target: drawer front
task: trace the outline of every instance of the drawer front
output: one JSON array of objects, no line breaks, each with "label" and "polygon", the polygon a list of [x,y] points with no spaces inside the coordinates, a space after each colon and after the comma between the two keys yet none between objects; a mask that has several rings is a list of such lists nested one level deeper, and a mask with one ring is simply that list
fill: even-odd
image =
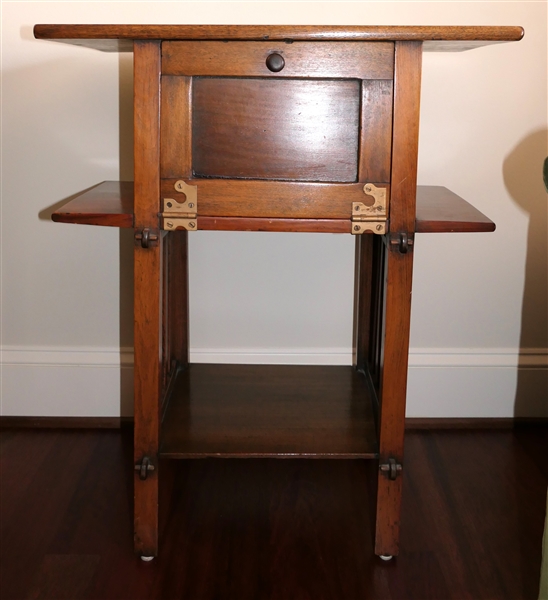
[{"label": "drawer front", "polygon": [[390,42],[298,42],[291,43],[275,42],[207,42],[175,41],[162,43],[162,73],[166,75],[252,77],[342,78],[371,79],[392,79],[394,71],[394,44]]},{"label": "drawer front", "polygon": [[194,176],[205,177],[288,180],[301,181],[352,182],[357,180],[360,102],[360,82],[356,80],[317,80],[287,79],[281,80],[245,78],[194,78],[192,88],[192,164]]}]

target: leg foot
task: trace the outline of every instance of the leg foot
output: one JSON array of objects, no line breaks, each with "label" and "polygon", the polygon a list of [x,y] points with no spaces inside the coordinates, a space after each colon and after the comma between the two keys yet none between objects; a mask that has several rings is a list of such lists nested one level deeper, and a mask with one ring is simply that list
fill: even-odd
[{"label": "leg foot", "polygon": [[151,561],[156,557],[152,556],[140,556],[141,560],[145,562],[149,562]]},{"label": "leg foot", "polygon": [[389,561],[392,560],[393,556],[391,555],[380,555],[381,560],[385,561]]}]

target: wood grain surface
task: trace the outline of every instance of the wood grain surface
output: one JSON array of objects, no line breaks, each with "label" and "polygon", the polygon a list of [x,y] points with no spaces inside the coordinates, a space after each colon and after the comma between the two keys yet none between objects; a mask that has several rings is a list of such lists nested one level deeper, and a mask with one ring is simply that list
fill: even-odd
[{"label": "wood grain surface", "polygon": [[396,47],[396,60],[394,86],[393,135],[392,145],[390,227],[390,232],[414,232],[416,204],[418,148],[422,52],[420,42],[397,42]]},{"label": "wood grain surface", "polygon": [[192,161],[195,177],[209,177],[336,182],[352,182],[357,180],[358,142],[360,103],[360,84],[357,80],[342,81],[270,80],[238,78],[194,78],[193,83],[193,98]]},{"label": "wood grain surface", "polygon": [[473,206],[453,192],[442,186],[417,186],[416,216],[416,231],[423,233],[478,232],[493,232],[496,227],[495,223]]},{"label": "wood grain surface", "polygon": [[369,350],[371,343],[373,291],[373,240],[371,236],[357,235],[355,245],[354,304],[353,331],[353,364],[359,370],[365,372],[369,359]]},{"label": "wood grain surface", "polygon": [[0,522],[0,576],[4,600],[163,600],[174,598],[210,600],[292,600],[390,600],[537,599],[548,479],[548,426],[489,431],[413,431],[406,433],[406,468],[404,473],[400,555],[388,564],[373,556],[373,531],[367,514],[373,501],[366,484],[373,461],[237,459],[169,461],[177,470],[170,504],[163,504],[163,530],[158,559],[146,565],[131,553],[132,464],[132,431],[6,430],[0,436],[2,463],[2,518]]},{"label": "wood grain surface", "polygon": [[360,116],[360,134],[359,181],[366,182],[376,181],[389,183],[392,147],[392,120],[393,98],[393,82],[385,80],[361,81],[362,92]]},{"label": "wood grain surface", "polygon": [[135,551],[145,556],[156,556],[158,543],[158,492],[159,466],[157,460],[159,433],[159,418],[162,381],[162,283],[164,278],[162,259],[163,250],[161,234],[157,231],[157,215],[159,207],[160,150],[160,43],[152,41],[135,42],[134,65],[134,159],[135,181],[135,226],[140,229],[149,228],[159,236],[156,246],[145,248],[136,245],[134,251],[134,414],[135,421],[134,438],[134,465],[140,463],[145,456],[150,458],[156,468],[144,481],[139,478],[139,473],[134,470],[134,537]]},{"label": "wood grain surface", "polygon": [[376,438],[370,396],[364,376],[351,367],[264,365],[221,365],[191,364],[188,369],[180,374],[172,395],[162,427],[160,456],[172,458],[185,458],[215,456],[230,457],[312,457],[351,458],[376,456]]},{"label": "wood grain surface", "polygon": [[408,40],[425,41],[424,49],[432,51],[458,51],[470,49],[492,43],[508,41],[519,41],[525,33],[520,26],[314,26],[292,25],[279,26],[257,25],[242,26],[237,25],[64,25],[39,24],[34,27],[34,36],[38,39],[47,39],[94,48],[105,51],[133,51],[133,39],[171,40],[214,40],[283,41],[287,40],[344,41],[401,41]]},{"label": "wood grain surface", "polygon": [[[386,264],[384,298],[384,318],[383,350],[380,385],[380,413],[379,428],[380,462],[386,464],[391,458],[403,465],[404,427],[407,381],[412,283],[413,259],[412,247],[404,254],[397,246],[390,244],[386,252]],[[420,42],[397,42],[395,57],[393,145],[391,175],[390,233],[397,235],[401,232],[411,236],[415,226],[415,219],[421,67],[422,51]],[[398,555],[402,481],[401,473],[394,481],[379,470],[378,483],[375,550],[377,554]]]},{"label": "wood grain surface", "polygon": [[383,370],[384,328],[385,302],[386,289],[385,280],[386,276],[387,244],[384,238],[375,237],[371,241],[372,246],[371,253],[371,269],[372,269],[370,294],[371,302],[371,310],[369,336],[369,344],[366,350],[368,372],[371,377],[373,386],[377,393],[377,397],[381,397],[381,377]]},{"label": "wood grain surface", "polygon": [[123,228],[133,227],[134,217],[134,183],[130,181],[105,181],[72,197],[68,202],[54,212],[51,217],[54,222],[84,224],[119,227]]},{"label": "wood grain surface", "polygon": [[168,270],[168,293],[169,297],[168,310],[169,349],[168,356],[170,363],[170,369],[173,368],[173,361],[185,368],[189,361],[189,286],[188,257],[188,233],[184,231],[177,231],[168,233],[166,241],[169,249]]},{"label": "wood grain surface", "polygon": [[[197,186],[198,217],[229,217],[303,219],[350,219],[352,214],[352,202],[372,203],[374,199],[363,192],[363,183],[340,184],[252,180],[241,180],[196,178],[185,180],[188,184]],[[161,180],[161,192],[163,198],[178,198],[174,186],[177,180]],[[379,187],[387,188],[389,197],[389,186],[378,182],[373,182]]]},{"label": "wood grain surface", "polygon": [[[387,42],[368,43],[364,42],[320,42],[312,45],[307,42],[284,43],[286,42],[232,42],[228,44],[221,42],[168,42],[162,43],[162,72],[167,75],[232,77],[321,78],[388,79],[393,79],[394,49],[393,43]],[[285,64],[279,72],[272,72],[266,65],[267,57],[275,52],[283,57]]]},{"label": "wood grain surface", "polygon": [[162,76],[161,81],[161,178],[180,177],[190,177],[192,173],[192,78],[180,77]]},{"label": "wood grain surface", "polygon": [[[132,227],[134,199],[133,192],[133,182],[105,181],[76,196],[52,214],[52,220],[56,222],[124,227]],[[419,186],[417,188],[415,231],[419,233],[482,232],[495,231],[495,225],[490,219],[466,201],[443,186]],[[350,233],[351,222],[338,219],[300,219],[238,218],[198,217],[198,229],[213,230],[272,231],[321,231],[333,233]]]},{"label": "wood grain surface", "polygon": [[342,233],[351,234],[352,224],[351,220],[337,219],[304,219],[268,218],[224,217],[197,217],[197,230],[225,231],[248,231],[281,232],[336,233]]},{"label": "wood grain surface", "polygon": [[[443,186],[419,186],[417,188],[415,232],[420,233],[482,232],[495,231],[495,225],[491,220],[469,203]],[[126,228],[133,226],[133,182],[106,181],[76,196],[52,214],[52,220],[56,222],[110,226]],[[350,233],[351,222],[334,219],[233,218],[203,217],[198,219],[198,229],[211,230],[274,231],[321,231],[333,233]]]}]

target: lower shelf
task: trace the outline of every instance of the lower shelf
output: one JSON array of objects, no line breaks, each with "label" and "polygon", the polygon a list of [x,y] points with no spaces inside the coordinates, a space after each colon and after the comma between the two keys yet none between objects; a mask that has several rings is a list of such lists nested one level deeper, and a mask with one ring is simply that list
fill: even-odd
[{"label": "lower shelf", "polygon": [[178,374],[162,425],[160,455],[165,458],[244,457],[374,458],[378,457],[372,394],[365,376],[351,367],[330,366],[227,365],[193,364]]}]

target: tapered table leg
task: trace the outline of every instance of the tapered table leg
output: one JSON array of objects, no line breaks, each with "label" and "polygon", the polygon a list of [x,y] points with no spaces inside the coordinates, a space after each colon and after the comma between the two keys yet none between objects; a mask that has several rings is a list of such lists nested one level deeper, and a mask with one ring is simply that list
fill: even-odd
[{"label": "tapered table leg", "polygon": [[390,219],[389,233],[385,238],[383,307],[378,389],[380,400],[379,427],[379,463],[377,501],[375,551],[378,555],[392,556],[398,554],[403,472],[403,456],[410,322],[414,238],[416,209],[417,168],[422,42],[395,42],[395,55],[393,119],[393,138],[391,172]]},{"label": "tapered table leg", "polygon": [[159,466],[158,461],[160,406],[162,389],[163,253],[163,240],[158,228],[158,218],[160,190],[159,178],[160,160],[160,43],[156,41],[139,41],[134,43],[134,162],[135,226],[136,242],[134,256],[134,346],[135,352],[134,373],[134,462],[136,466],[134,484],[134,539],[135,551],[143,556],[156,556],[158,551],[158,494]]}]

